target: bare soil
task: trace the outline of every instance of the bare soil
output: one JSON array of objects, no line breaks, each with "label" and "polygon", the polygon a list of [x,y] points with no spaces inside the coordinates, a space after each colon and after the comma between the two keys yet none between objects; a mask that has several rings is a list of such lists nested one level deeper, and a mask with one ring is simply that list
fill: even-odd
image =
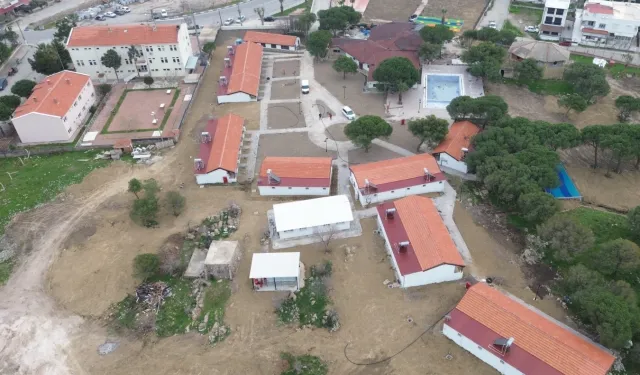
[{"label": "bare soil", "polygon": [[271,98],[269,98],[273,100],[292,99],[299,99],[301,90],[300,85],[300,81],[296,79],[287,80],[277,81],[272,82],[271,91]]},{"label": "bare soil", "polygon": [[401,155],[382,147],[372,143],[370,150],[366,153],[364,149],[360,148],[354,150],[350,150],[348,154],[348,159],[350,164],[359,164],[372,162],[395,158],[402,157]]},{"label": "bare soil", "polygon": [[326,61],[314,64],[314,69],[315,79],[340,101],[351,108],[357,114],[366,114],[384,117],[385,113],[384,110],[383,95],[377,92],[367,93],[363,92],[365,77],[360,73],[348,74],[344,80],[341,74],[333,70],[331,61]]},{"label": "bare soil", "polygon": [[392,2],[381,0],[370,0],[364,13],[363,20],[368,21],[379,19],[377,20],[398,21],[407,21],[410,15],[413,14],[416,9],[421,2],[420,0],[404,0]]},{"label": "bare soil", "polygon": [[388,142],[406,149],[412,152],[416,152],[416,148],[420,142],[418,138],[416,138],[409,130],[406,122],[405,125],[401,125],[401,122],[391,122],[390,124],[393,128],[393,132],[387,141]]},{"label": "bare soil", "polygon": [[485,1],[471,0],[429,0],[427,5],[422,12],[423,16],[435,17],[442,18],[442,10],[446,8],[445,18],[463,19],[464,23],[461,29],[463,31],[473,29],[475,24],[481,15],[486,3]]},{"label": "bare soil", "polygon": [[[273,72],[273,78],[289,77],[298,76],[300,73],[300,60],[280,60],[276,59],[274,63]],[[300,79],[304,79],[303,77]]]},{"label": "bare soil", "polygon": [[269,104],[268,109],[268,115],[267,120],[269,129],[305,128],[306,124],[303,114],[299,112],[302,110],[301,103],[295,102],[297,103],[285,103]]}]

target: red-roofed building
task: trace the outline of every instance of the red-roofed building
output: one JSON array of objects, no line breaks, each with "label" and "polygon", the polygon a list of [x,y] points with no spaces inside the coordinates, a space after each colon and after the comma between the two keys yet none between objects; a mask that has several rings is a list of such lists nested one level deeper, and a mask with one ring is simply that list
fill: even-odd
[{"label": "red-roofed building", "polygon": [[445,139],[431,152],[440,166],[450,168],[463,173],[467,173],[468,169],[464,159],[469,150],[473,136],[480,132],[480,128],[468,121],[460,121],[452,124]]},{"label": "red-roofed building", "polygon": [[47,77],[34,87],[33,91],[29,98],[14,111],[12,122],[22,143],[35,143],[68,142],[74,140],[96,99],[94,87],[88,75],[69,71],[63,71]]},{"label": "red-roofed building", "polygon": [[245,129],[243,118],[234,114],[229,114],[222,117],[209,121],[205,129],[201,134],[201,143],[198,157],[194,161],[194,165],[196,180],[199,185],[210,184],[222,184],[233,183],[237,181],[239,162],[241,150]]},{"label": "red-roofed building", "polygon": [[330,191],[332,171],[332,158],[328,157],[266,157],[262,162],[257,184],[260,195],[267,196],[322,196],[329,195]]},{"label": "red-roofed building", "polygon": [[350,166],[350,180],[355,192],[355,197],[364,206],[412,195],[416,195],[435,192],[443,192],[445,176],[441,171],[434,157],[429,154],[421,154],[413,156],[404,157],[357,165]]},{"label": "red-roofed building", "polygon": [[[137,76],[168,77],[181,77],[191,72],[196,67],[197,59],[193,52],[187,25],[183,23],[179,25],[173,24],[163,24],[151,25],[145,24],[81,26],[72,28],[66,44],[76,71],[89,75],[93,79],[103,78],[110,79],[117,79],[114,69],[104,66],[101,61],[102,56],[109,50],[113,49],[120,55],[122,64],[118,71],[118,78],[127,81]],[[138,56],[131,60],[128,53],[132,45],[136,50]]]},{"label": "red-roofed building", "polygon": [[430,198],[415,196],[410,196],[395,201],[381,204],[377,208],[378,229],[385,240],[385,246],[391,257],[397,280],[403,288],[462,279],[463,275],[464,262],[433,202]]},{"label": "red-roofed building", "polygon": [[227,55],[224,60],[224,66],[219,79],[219,85],[217,93],[217,98],[218,104],[229,103],[257,101],[262,64],[263,49],[261,45],[254,43],[243,43],[235,46],[227,46],[228,50]]},{"label": "red-roofed building", "polygon": [[343,54],[354,60],[358,65],[359,71],[366,76],[366,86],[373,89],[377,82],[373,78],[373,73],[382,61],[392,57],[404,57],[410,60],[417,70],[421,71],[421,66],[418,54],[418,50],[422,44],[422,40],[420,36],[415,30],[415,24],[408,22],[393,22],[379,25],[372,29],[368,39],[334,38],[331,43],[332,54]]},{"label": "red-roofed building", "polygon": [[616,359],[608,350],[522,301],[481,282],[470,287],[458,305],[446,316],[443,328],[444,335],[501,373],[508,375],[606,375]]},{"label": "red-roofed building", "polygon": [[3,15],[15,10],[17,8],[23,5],[27,5],[32,1],[30,0],[4,0],[0,1],[0,14]]},{"label": "red-roofed building", "polygon": [[246,42],[250,42],[260,44],[263,48],[272,49],[295,51],[297,50],[300,44],[300,38],[295,36],[265,32],[251,31],[247,31],[242,39]]}]

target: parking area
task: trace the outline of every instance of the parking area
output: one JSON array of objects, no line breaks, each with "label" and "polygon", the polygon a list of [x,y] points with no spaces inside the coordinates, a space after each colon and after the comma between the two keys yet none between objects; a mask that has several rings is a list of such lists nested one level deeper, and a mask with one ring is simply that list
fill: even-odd
[{"label": "parking area", "polygon": [[299,75],[300,71],[300,59],[292,59],[290,60],[276,60],[274,63],[273,74],[273,78],[279,78],[286,77],[295,76]]},{"label": "parking area", "polygon": [[301,90],[300,87],[300,81],[296,79],[292,79],[290,80],[286,80],[276,81],[272,82],[271,93],[270,99],[272,100],[295,99],[299,99]]},{"label": "parking area", "polygon": [[267,119],[268,123],[268,129],[279,129],[298,128],[302,128],[306,126],[306,122],[302,113],[302,107],[300,102],[293,103],[286,103],[270,104],[268,108],[268,115]]}]

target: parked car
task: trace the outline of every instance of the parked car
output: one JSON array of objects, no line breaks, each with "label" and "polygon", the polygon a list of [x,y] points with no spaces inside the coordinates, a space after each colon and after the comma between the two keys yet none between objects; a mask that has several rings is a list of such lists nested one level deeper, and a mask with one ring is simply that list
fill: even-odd
[{"label": "parked car", "polygon": [[344,106],[341,111],[344,116],[349,120],[355,120],[356,116],[354,112],[352,111],[350,107],[346,106]]},{"label": "parked car", "polygon": [[8,76],[12,76],[16,74],[18,71],[19,70],[15,67],[13,67],[9,70],[8,75]]},{"label": "parked car", "polygon": [[310,90],[309,85],[309,80],[301,80],[301,90],[302,94],[308,94]]},{"label": "parked car", "polygon": [[104,16],[110,18],[115,18],[118,16],[114,13],[109,11],[104,13]]},{"label": "parked car", "polygon": [[536,33],[540,32],[537,26],[526,26],[524,29],[525,32]]},{"label": "parked car", "polygon": [[166,18],[164,17],[168,17],[168,13],[166,9],[161,9],[160,13],[161,17]]},{"label": "parked car", "polygon": [[95,20],[100,21],[105,21],[106,19],[104,15],[99,14],[99,16],[98,14],[95,18]]},{"label": "parked car", "polygon": [[559,45],[568,47],[572,46],[572,41],[568,40],[563,40],[565,41],[561,41],[560,40]]},{"label": "parked car", "polygon": [[0,91],[3,91],[8,85],[8,79],[6,77],[2,77],[1,79],[0,77]]},{"label": "parked car", "polygon": [[488,27],[493,29],[497,29],[497,25],[495,21],[489,21]]},{"label": "parked car", "polygon": [[129,7],[125,6],[122,6],[118,8],[120,10],[126,13],[129,13],[131,11]]},{"label": "parked car", "polygon": [[231,25],[236,21],[232,18],[228,18],[224,23],[225,26],[227,26]]},{"label": "parked car", "polygon": [[245,22],[243,21],[247,18],[243,15],[239,15],[241,16],[237,17],[236,22],[240,23]]},{"label": "parked car", "polygon": [[264,17],[264,21],[267,22],[274,22],[275,20],[275,18],[271,16],[266,16],[268,17]]},{"label": "parked car", "polygon": [[409,18],[409,22],[415,22],[415,21],[418,16],[417,14],[412,14]]},{"label": "parked car", "polygon": [[121,9],[117,9],[113,11],[115,12],[114,13],[117,15],[123,15],[127,13],[123,10]]}]

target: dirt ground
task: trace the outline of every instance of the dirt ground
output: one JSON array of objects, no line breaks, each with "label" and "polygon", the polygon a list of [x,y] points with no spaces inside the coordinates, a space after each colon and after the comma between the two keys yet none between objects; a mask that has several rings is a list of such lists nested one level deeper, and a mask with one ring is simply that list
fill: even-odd
[{"label": "dirt ground", "polygon": [[[170,90],[172,94],[166,95],[166,89],[160,89],[156,90],[137,90],[127,92],[126,96],[113,119],[109,127],[109,131],[139,130],[142,129],[154,129],[159,128],[165,115],[165,110],[160,108],[160,104],[164,103],[166,108],[170,107],[173,96],[174,90]],[[155,117],[157,124],[151,123]],[[151,115],[152,112],[156,115]]]},{"label": "dirt ground", "polygon": [[267,120],[269,129],[305,128],[306,124],[303,114],[300,113],[301,109],[301,103],[278,103],[268,105],[268,115]]},{"label": "dirt ground", "polygon": [[350,107],[357,114],[367,114],[381,116],[385,115],[384,109],[383,96],[381,93],[365,93],[362,91],[365,78],[361,73],[352,74],[348,74],[344,80],[342,74],[338,73],[333,70],[331,61],[322,62],[314,64],[314,69],[315,79],[344,104]]},{"label": "dirt ground", "polygon": [[486,4],[486,1],[472,0],[429,0],[427,5],[422,12],[422,16],[436,17],[440,18],[442,15],[442,8],[447,10],[445,17],[448,18],[462,19],[464,23],[461,29],[463,31],[473,29],[475,24],[479,18]]},{"label": "dirt ground", "polygon": [[347,141],[349,140],[344,133],[344,129],[347,124],[335,124],[325,128],[325,134],[327,138],[337,141]]},{"label": "dirt ground", "polygon": [[387,141],[388,142],[406,149],[412,152],[416,152],[416,149],[420,141],[409,131],[407,124],[403,125],[399,122],[391,122],[390,124],[393,128],[393,132]]},{"label": "dirt ground", "polygon": [[391,21],[407,21],[409,16],[413,13],[421,2],[420,0],[404,0],[391,2],[383,0],[370,0],[370,1],[363,15],[363,20],[370,21],[375,19]]},{"label": "dirt ground", "polygon": [[274,100],[291,99],[299,99],[301,90],[300,87],[300,80],[293,80],[276,81],[272,82],[271,95],[270,99]]},{"label": "dirt ground", "polygon": [[395,158],[403,156],[380,146],[373,144],[372,145],[368,153],[363,150],[365,149],[359,148],[354,150],[350,150],[348,155],[348,159],[350,164],[359,164],[372,162]]},{"label": "dirt ground", "polygon": [[273,70],[273,78],[279,78],[283,77],[296,76],[300,74],[300,60],[275,60]]},{"label": "dirt ground", "polygon": [[259,172],[261,164],[265,157],[269,156],[288,157],[323,157],[328,156],[335,158],[337,153],[333,151],[326,152],[324,149],[318,147],[309,140],[307,133],[290,133],[286,134],[281,134],[261,135],[260,137],[255,172]]}]

